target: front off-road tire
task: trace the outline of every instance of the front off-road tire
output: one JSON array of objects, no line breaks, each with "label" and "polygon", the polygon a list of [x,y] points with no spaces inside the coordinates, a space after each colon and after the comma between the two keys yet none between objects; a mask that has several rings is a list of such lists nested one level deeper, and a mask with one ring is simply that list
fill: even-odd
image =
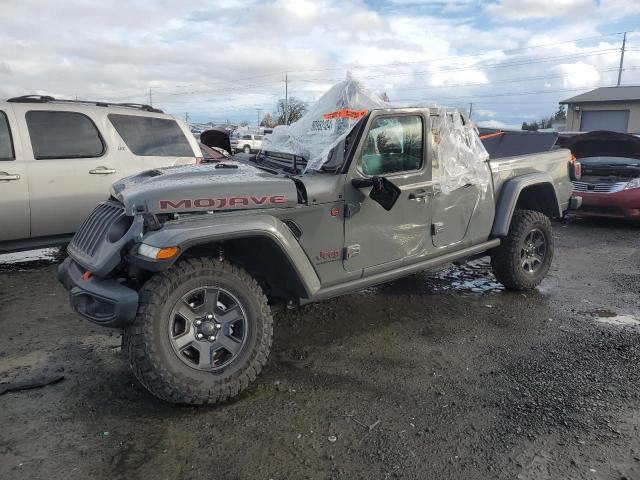
[{"label": "front off-road tire", "polygon": [[168,402],[184,404],[200,404],[220,402],[238,395],[256,378],[267,360],[272,340],[272,315],[265,296],[256,281],[242,269],[226,261],[221,262],[207,258],[193,258],[180,261],[167,271],[157,274],[147,281],[140,291],[140,300],[136,318],[126,331],[124,341],[133,372],[142,385],[157,397]]},{"label": "front off-road tire", "polygon": [[550,222],[548,217],[540,212],[529,210],[516,210],[512,218],[508,234],[503,240],[500,246],[491,251],[491,264],[493,272],[498,281],[511,290],[524,290],[531,289],[539,285],[548,272],[552,262],[554,251],[554,244]]}]

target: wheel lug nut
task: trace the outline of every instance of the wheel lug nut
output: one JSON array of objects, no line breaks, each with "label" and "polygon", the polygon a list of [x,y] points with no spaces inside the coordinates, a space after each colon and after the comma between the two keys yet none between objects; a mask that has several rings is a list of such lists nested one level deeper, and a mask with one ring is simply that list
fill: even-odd
[{"label": "wheel lug nut", "polygon": [[213,341],[217,338],[216,337],[212,335],[212,336],[209,337],[210,342],[211,341]]},{"label": "wheel lug nut", "polygon": [[217,323],[215,324],[216,328],[220,329],[222,326],[221,324]]},{"label": "wheel lug nut", "polygon": [[213,319],[213,315],[211,314],[207,314],[206,318],[209,320]]},{"label": "wheel lug nut", "polygon": [[201,339],[205,336],[201,333],[198,333],[196,336],[197,339]]},{"label": "wheel lug nut", "polygon": [[201,325],[202,323],[202,321],[200,320],[196,320],[195,324],[197,325]]}]

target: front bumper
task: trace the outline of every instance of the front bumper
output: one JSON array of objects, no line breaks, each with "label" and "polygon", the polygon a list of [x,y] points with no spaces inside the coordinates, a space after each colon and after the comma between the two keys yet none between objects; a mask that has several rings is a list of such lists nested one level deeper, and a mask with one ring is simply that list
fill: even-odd
[{"label": "front bumper", "polygon": [[89,321],[105,327],[114,328],[123,328],[127,326],[135,319],[138,303],[138,293],[113,279],[109,277],[83,276],[83,269],[75,262],[71,258],[67,258],[58,268],[58,279],[70,293],[70,302],[74,310]]},{"label": "front bumper", "polygon": [[611,193],[576,192],[572,195],[582,197],[582,206],[573,211],[574,214],[584,216],[624,218],[640,220],[640,188],[637,188]]}]

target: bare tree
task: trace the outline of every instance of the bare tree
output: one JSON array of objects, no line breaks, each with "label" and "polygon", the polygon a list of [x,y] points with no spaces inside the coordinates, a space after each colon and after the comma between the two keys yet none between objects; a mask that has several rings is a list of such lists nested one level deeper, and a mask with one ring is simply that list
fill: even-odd
[{"label": "bare tree", "polygon": [[249,122],[245,120],[241,122],[240,122],[239,126],[244,127],[248,126],[249,124]]},{"label": "bare tree", "polygon": [[263,117],[262,122],[261,120],[260,125],[261,127],[272,128],[276,126],[276,124],[271,113],[266,113]]},{"label": "bare tree", "polygon": [[285,100],[281,98],[278,102],[276,116],[276,124],[279,125],[290,124],[295,122],[301,118],[306,112],[308,107],[306,103],[297,99],[290,97],[286,103],[286,116],[285,113]]}]

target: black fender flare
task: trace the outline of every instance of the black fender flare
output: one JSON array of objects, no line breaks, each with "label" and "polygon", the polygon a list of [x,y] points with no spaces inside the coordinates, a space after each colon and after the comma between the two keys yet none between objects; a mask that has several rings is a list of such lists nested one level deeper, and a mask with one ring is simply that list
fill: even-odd
[{"label": "black fender flare", "polygon": [[543,187],[548,197],[552,191],[552,198],[544,198],[540,203],[545,205],[540,210],[548,216],[554,218],[562,217],[562,210],[552,178],[548,173],[543,172],[520,175],[519,176],[506,181],[502,187],[496,205],[496,212],[491,234],[492,237],[505,237],[508,233],[512,217],[521,194],[525,189],[536,186]]},{"label": "black fender flare", "polygon": [[193,247],[205,244],[220,242],[226,242],[244,238],[261,237],[268,239],[275,248],[279,249],[287,260],[305,292],[307,297],[313,296],[320,288],[320,280],[310,260],[289,228],[279,219],[267,214],[249,216],[243,215],[218,217],[213,222],[210,217],[204,215],[195,222],[168,224],[162,229],[149,233],[144,237],[143,242],[151,246],[158,247],[177,246],[181,250],[179,255],[167,261],[156,261],[144,258],[137,253],[137,244],[133,247],[129,254],[130,261],[146,270],[153,271],[160,271],[169,268],[186,251]]}]

